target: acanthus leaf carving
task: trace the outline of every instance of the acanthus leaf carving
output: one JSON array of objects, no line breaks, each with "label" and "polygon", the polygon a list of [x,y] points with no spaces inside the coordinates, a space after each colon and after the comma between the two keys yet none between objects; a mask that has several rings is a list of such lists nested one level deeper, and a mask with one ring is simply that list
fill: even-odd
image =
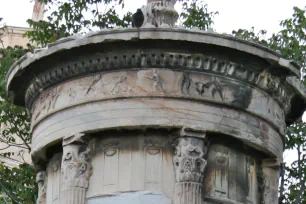
[{"label": "acanthus leaf carving", "polygon": [[205,132],[200,129],[188,128],[183,128],[180,133],[180,137],[176,138],[173,143],[175,150],[173,160],[174,165],[176,182],[175,187],[175,204],[187,204],[191,203],[200,204],[202,199],[202,186],[204,175],[204,171],[207,164],[207,160],[203,158],[206,155],[208,147],[206,140],[206,136]]},{"label": "acanthus leaf carving", "polygon": [[[89,184],[89,179],[91,175],[92,171],[91,161],[90,156],[90,150],[88,147],[88,141],[84,134],[78,133],[64,138],[63,143],[63,155],[61,169],[61,203],[72,203],[85,204],[85,196],[86,190]],[[74,191],[78,191],[79,194],[84,194],[84,195],[79,195],[78,199],[70,196],[69,197],[69,193],[74,193]]]}]

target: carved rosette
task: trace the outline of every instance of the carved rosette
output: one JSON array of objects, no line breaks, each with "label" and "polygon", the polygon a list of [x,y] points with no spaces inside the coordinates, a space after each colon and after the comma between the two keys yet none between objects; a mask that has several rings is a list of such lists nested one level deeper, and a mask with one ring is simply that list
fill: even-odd
[{"label": "carved rosette", "polygon": [[46,197],[47,179],[47,175],[46,171],[39,171],[36,176],[36,182],[38,186],[38,193],[37,204],[46,204]]},{"label": "carved rosette", "polygon": [[86,204],[86,192],[88,188],[89,184],[89,179],[91,175],[92,170],[90,157],[89,156],[89,152],[88,143],[85,139],[83,134],[74,134],[74,135],[64,138],[63,143],[63,154],[61,170],[61,193],[60,197],[61,203]]},{"label": "carved rosette", "polygon": [[145,18],[144,22],[144,26],[165,27],[173,27],[178,19],[179,15],[177,12],[174,8],[174,6],[176,2],[176,0],[147,0],[147,5],[142,8],[143,13]]},{"label": "carved rosette", "polygon": [[203,158],[207,151],[207,145],[205,141],[205,132],[201,130],[188,128],[183,128],[180,134],[181,137],[177,138],[174,143],[175,148],[175,152],[173,160],[174,164],[175,174],[176,179],[174,204],[188,204],[192,203],[197,204],[202,204],[202,190],[203,176],[207,161]]}]

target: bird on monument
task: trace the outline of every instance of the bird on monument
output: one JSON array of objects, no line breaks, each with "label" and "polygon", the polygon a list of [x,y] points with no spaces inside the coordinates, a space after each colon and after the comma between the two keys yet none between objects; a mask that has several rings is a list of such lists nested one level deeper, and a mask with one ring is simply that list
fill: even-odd
[{"label": "bird on monument", "polygon": [[137,9],[137,12],[132,15],[132,27],[140,28],[143,25],[144,21],[144,15],[141,9]]}]

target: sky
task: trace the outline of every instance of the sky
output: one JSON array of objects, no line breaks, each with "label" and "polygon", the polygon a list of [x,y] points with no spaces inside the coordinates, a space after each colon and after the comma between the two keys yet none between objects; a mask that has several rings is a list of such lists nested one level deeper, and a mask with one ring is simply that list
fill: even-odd
[{"label": "sky", "polygon": [[[204,0],[208,5],[209,11],[218,11],[219,15],[215,16],[213,28],[218,32],[223,33],[231,33],[232,30],[236,30],[240,28],[248,29],[254,26],[256,30],[264,29],[268,31],[270,34],[276,32],[280,29],[279,24],[280,20],[285,19],[291,16],[293,7],[297,6],[302,8],[306,6],[306,0]],[[27,26],[26,19],[31,18],[33,6],[33,0],[0,0],[0,17],[4,17],[4,21],[7,25],[16,26]],[[143,5],[146,4],[146,0],[125,0],[125,5],[124,12],[129,11],[134,12]]]},{"label": "sky", "polygon": [[[230,33],[234,30],[238,30],[239,28],[248,29],[254,26],[256,31],[263,29],[268,31],[268,34],[277,33],[280,29],[279,24],[281,20],[291,17],[293,11],[293,7],[296,6],[302,8],[306,6],[306,0],[206,0],[202,2],[208,3],[208,11],[217,11],[220,13],[215,16],[213,28],[216,32],[223,33]],[[33,4],[33,0],[0,0],[0,17],[3,17],[5,25],[27,27],[26,20],[32,17]],[[146,0],[125,0],[125,7],[123,11],[118,13],[126,13],[127,11],[136,12],[136,10],[146,4]],[[286,162],[291,163],[296,154],[291,152],[285,152],[284,157]],[[179,5],[175,9],[180,10]]]}]

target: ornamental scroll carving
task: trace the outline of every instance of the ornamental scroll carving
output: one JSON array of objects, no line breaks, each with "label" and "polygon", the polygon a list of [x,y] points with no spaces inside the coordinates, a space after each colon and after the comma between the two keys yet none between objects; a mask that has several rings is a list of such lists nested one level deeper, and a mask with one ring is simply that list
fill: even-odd
[{"label": "ornamental scroll carving", "polygon": [[37,204],[46,204],[46,199],[47,183],[47,175],[46,171],[39,171],[36,176],[36,182],[38,186],[38,193]]},{"label": "ornamental scroll carving", "polygon": [[148,0],[147,2],[148,4],[142,8],[143,13],[145,18],[144,22],[144,26],[147,27],[174,27],[175,24],[178,19],[179,15],[178,14],[174,8],[174,4],[175,5],[177,0]]},{"label": "ornamental scroll carving", "polygon": [[175,193],[174,204],[187,204],[191,203],[200,204],[202,203],[202,187],[204,171],[207,164],[207,161],[203,158],[207,152],[208,147],[205,136],[205,131],[200,130],[196,129],[187,128],[183,128],[180,134],[181,137],[177,138],[174,143],[175,149],[174,158],[173,158],[175,173],[176,182],[175,187]]},{"label": "ornamental scroll carving", "polygon": [[89,155],[90,151],[88,147],[88,142],[86,139],[84,134],[80,133],[64,138],[63,143],[63,154],[61,170],[61,195],[60,197],[61,203],[86,204],[86,191],[89,185],[89,179],[91,175],[92,171],[91,160]]}]

